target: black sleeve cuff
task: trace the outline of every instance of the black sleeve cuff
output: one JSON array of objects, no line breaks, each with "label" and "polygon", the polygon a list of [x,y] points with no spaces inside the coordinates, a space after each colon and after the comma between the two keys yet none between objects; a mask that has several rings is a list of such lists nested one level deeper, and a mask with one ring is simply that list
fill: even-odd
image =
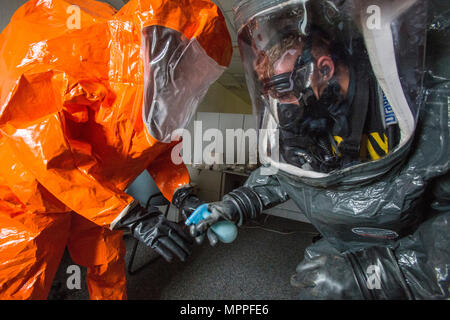
[{"label": "black sleeve cuff", "polygon": [[412,295],[401,271],[397,263],[397,260],[392,249],[387,247],[374,247],[354,252],[347,252],[345,255],[352,266],[355,278],[359,286],[361,292],[365,299],[378,300],[409,300],[414,299]]}]

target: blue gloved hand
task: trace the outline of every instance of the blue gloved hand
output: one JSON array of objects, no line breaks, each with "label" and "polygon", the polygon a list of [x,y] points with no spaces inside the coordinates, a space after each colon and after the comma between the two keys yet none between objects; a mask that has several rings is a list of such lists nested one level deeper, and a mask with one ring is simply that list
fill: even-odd
[{"label": "blue gloved hand", "polygon": [[[237,238],[237,227],[233,222],[224,220],[222,221],[217,221],[221,218],[217,214],[210,211],[209,208],[209,204],[203,204],[196,209],[185,222],[186,226],[191,226],[191,235],[195,237],[198,243],[203,242],[205,230],[207,227],[206,234],[211,245],[214,246],[220,241],[224,243],[231,243]],[[199,226],[203,226],[202,233],[199,234],[198,229]]]}]

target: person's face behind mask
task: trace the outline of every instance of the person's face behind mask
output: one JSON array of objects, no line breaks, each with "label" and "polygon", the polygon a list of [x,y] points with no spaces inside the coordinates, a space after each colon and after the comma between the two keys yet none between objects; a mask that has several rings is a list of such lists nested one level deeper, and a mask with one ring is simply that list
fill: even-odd
[{"label": "person's face behind mask", "polygon": [[226,69],[210,58],[196,39],[187,39],[179,32],[165,27],[153,26],[144,29],[143,34],[144,42],[143,46],[145,81],[143,116],[144,122],[150,134],[158,141],[168,143],[179,138],[171,136],[175,130],[186,128],[196,111],[198,105],[205,95],[210,87]]},{"label": "person's face behind mask", "polygon": [[[263,165],[272,166],[296,177],[310,179],[323,179],[318,183],[344,180],[355,172],[376,169],[377,164],[365,166],[371,162],[393,165],[400,158],[388,156],[396,151],[405,155],[415,131],[418,112],[422,104],[423,49],[425,44],[425,6],[422,1],[376,1],[384,13],[382,19],[382,29],[370,28],[361,17],[366,14],[367,1],[289,0],[242,0],[233,7],[239,46],[253,108],[261,136],[260,160]],[[350,174],[341,175],[342,170]]]},{"label": "person's face behind mask", "polygon": [[304,167],[311,170],[328,171],[336,166],[334,156],[331,151],[329,136],[334,123],[333,114],[330,109],[344,99],[345,90],[342,90],[341,82],[345,89],[348,85],[348,77],[342,77],[342,71],[338,78],[335,73],[336,67],[329,54],[318,54],[314,56],[310,49],[304,50],[306,46],[300,41],[281,53],[277,59],[273,59],[270,72],[272,76],[265,81],[264,87],[271,105],[271,112],[278,121],[280,130],[280,144],[282,155],[287,162],[300,167]]}]

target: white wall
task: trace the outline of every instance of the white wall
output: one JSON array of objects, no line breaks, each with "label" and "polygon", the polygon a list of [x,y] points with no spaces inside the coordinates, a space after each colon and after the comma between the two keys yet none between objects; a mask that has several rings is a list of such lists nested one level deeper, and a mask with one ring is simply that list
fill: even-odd
[{"label": "white wall", "polygon": [[252,107],[250,103],[244,100],[220,84],[221,78],[219,81],[213,84],[208,91],[204,99],[199,106],[198,111],[201,112],[232,113],[241,114],[252,114]]},{"label": "white wall", "polygon": [[[222,163],[226,164],[227,140],[226,133],[227,129],[241,129],[245,132],[249,129],[253,129],[256,137],[256,122],[253,115],[243,114],[237,114],[210,112],[197,112],[187,129],[189,132],[192,139],[190,144],[191,156],[186,157],[184,162],[191,164],[207,163],[207,161],[201,161],[199,157],[204,158],[204,155],[198,152],[194,155],[195,148],[202,151],[209,145],[217,143],[214,141],[203,141],[203,137],[205,132],[210,129],[218,129],[223,138],[222,149]],[[248,139],[236,139],[234,141],[234,149],[229,151],[234,153],[233,163],[236,163],[239,155],[245,155],[245,163],[248,163],[250,146]],[[202,132],[197,132],[194,128],[194,122],[201,123]],[[185,140],[186,144],[189,141]],[[220,147],[216,150],[219,151]],[[189,159],[192,161],[187,161]]]}]

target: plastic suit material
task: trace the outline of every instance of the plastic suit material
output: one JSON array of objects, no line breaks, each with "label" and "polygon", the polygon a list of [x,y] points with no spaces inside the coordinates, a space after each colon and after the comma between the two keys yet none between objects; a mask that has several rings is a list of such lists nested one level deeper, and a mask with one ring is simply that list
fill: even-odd
[{"label": "plastic suit material", "polygon": [[[304,259],[297,268],[297,273],[292,279],[292,285],[302,288],[298,297],[305,299],[431,299],[448,298],[450,258],[450,228],[448,159],[450,146],[448,120],[450,86],[448,82],[429,89],[429,95],[419,121],[421,135],[414,140],[414,149],[406,163],[396,170],[390,171],[385,177],[363,187],[326,189],[313,187],[281,172],[273,176],[261,175],[259,170],[253,173],[245,185],[258,193],[266,209],[291,198],[324,237],[306,250]],[[381,290],[366,290],[370,266],[380,266]],[[355,275],[353,266],[359,266],[359,278]],[[391,230],[391,234],[381,234],[387,230]]]},{"label": "plastic suit material", "polygon": [[[345,178],[338,184],[325,180],[315,186],[307,179],[300,179],[282,172],[269,177],[256,171],[245,185],[258,193],[265,206],[272,206],[291,198],[325,238],[306,249],[304,260],[299,265],[291,283],[299,289],[299,298],[304,299],[441,299],[449,297],[450,245],[448,166],[450,146],[448,117],[450,89],[449,85],[450,71],[447,66],[435,70],[431,64],[435,58],[443,59],[444,49],[441,53],[428,49],[428,77],[425,86],[427,90],[426,102],[420,113],[417,130],[407,159],[375,180],[370,181],[369,173],[359,172]],[[441,31],[441,41],[448,37],[448,30]],[[438,43],[429,42],[429,48],[439,47]],[[429,35],[439,38],[431,29]],[[437,72],[441,77],[431,77]]]},{"label": "plastic suit material", "polygon": [[[203,0],[131,0],[118,12],[108,5],[92,0],[32,0],[19,8],[0,36],[0,150],[2,162],[0,166],[0,217],[2,228],[0,239],[0,296],[5,299],[46,298],[66,243],[76,263],[88,267],[88,282],[91,298],[121,299],[126,297],[123,262],[124,252],[120,231],[109,231],[111,223],[119,221],[134,200],[123,191],[144,169],[148,171],[166,198],[170,201],[175,190],[189,183],[188,173],[184,165],[175,165],[171,160],[171,153],[175,143],[163,143],[152,136],[149,116],[144,121],[143,116],[153,113],[152,100],[147,100],[153,83],[144,72],[155,57],[141,49],[151,43],[151,31],[164,29],[163,34],[178,35],[176,40],[191,44],[185,52],[198,54],[199,59],[220,70],[229,63],[232,54],[231,41],[222,14],[212,2]],[[182,97],[189,101],[180,120],[180,124],[187,120],[206,90],[194,73],[189,91],[172,92],[180,101]],[[176,72],[166,83],[180,84],[177,79],[187,76],[175,66]],[[176,66],[184,66],[191,56],[179,54]],[[167,95],[154,91],[152,97],[167,102]],[[153,42],[162,43],[156,35]],[[165,124],[164,118],[154,122]],[[79,12],[79,16],[73,16],[70,12]],[[166,35],[167,42],[175,38]]]},{"label": "plastic suit material", "polygon": [[[299,170],[286,171],[287,166],[269,166],[277,163],[269,162],[252,174],[244,186],[258,195],[259,200],[253,202],[253,209],[263,203],[263,210],[291,199],[324,237],[306,249],[304,257],[290,283],[299,289],[299,299],[447,299],[450,293],[450,223],[449,129],[450,73],[448,57],[448,16],[433,14],[432,10],[428,17],[434,17],[428,31],[427,71],[424,84],[425,92],[420,91],[420,87],[409,87],[418,93],[419,105],[423,105],[418,116],[416,130],[410,141],[388,156],[364,165],[333,174],[316,177],[295,175]],[[269,15],[286,6],[275,6],[275,11],[269,10],[270,5],[284,1],[260,2],[244,0],[235,12],[236,21],[242,20],[242,10],[248,10],[249,16],[254,17],[259,6],[263,13]],[[449,12],[449,2],[431,1],[427,3],[440,9],[434,12]],[[420,21],[422,14],[410,15],[412,26],[403,30],[418,30],[422,27],[414,21]],[[250,24],[258,40],[258,27],[267,20],[261,19],[259,24]],[[359,4],[354,1],[333,2],[333,10],[343,4]],[[314,1],[316,5],[328,5],[330,1]],[[261,103],[257,96],[252,103]],[[426,102],[420,103],[422,93]],[[237,29],[242,31],[238,22]],[[298,10],[288,14],[302,12]]]}]

